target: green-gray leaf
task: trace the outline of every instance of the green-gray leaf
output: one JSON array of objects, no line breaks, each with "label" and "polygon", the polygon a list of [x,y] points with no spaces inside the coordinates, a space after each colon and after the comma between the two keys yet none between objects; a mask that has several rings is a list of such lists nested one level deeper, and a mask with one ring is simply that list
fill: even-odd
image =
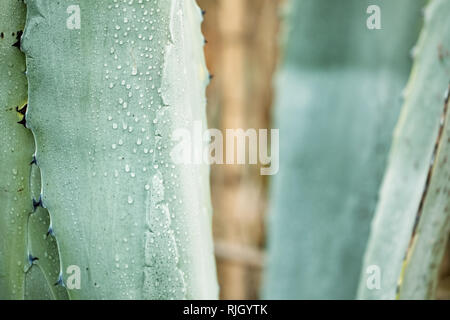
[{"label": "green-gray leaf", "polygon": [[81,288],[69,290],[69,298],[149,299],[194,298],[217,298],[217,289],[210,223],[211,217],[207,165],[181,165],[174,163],[170,153],[175,144],[171,137],[174,130],[181,127],[189,128],[196,119],[205,124],[205,88],[208,78],[202,50],[203,40],[200,31],[201,13],[193,0],[122,1],[104,0],[79,0],[75,6],[73,1],[27,0],[28,12],[23,44],[27,57],[28,76],[30,85],[28,119],[37,143],[37,160],[42,173],[44,207],[48,209],[61,255],[63,278],[66,283],[70,280],[66,270],[74,265],[81,269]]},{"label": "green-gray leaf", "polygon": [[32,203],[29,190],[30,164],[34,150],[34,144],[31,132],[18,123],[22,118],[15,108],[21,109],[25,106],[27,99],[27,83],[25,73],[25,57],[15,45],[25,24],[25,7],[21,1],[13,0],[1,0],[0,5],[0,157],[0,299],[20,299],[24,297],[24,269],[27,263],[27,219],[32,210]]},{"label": "green-gray leaf", "polygon": [[[391,134],[401,106],[401,93],[407,80],[411,64],[409,52],[417,38],[421,24],[420,11],[425,1],[396,0],[374,1],[350,0],[340,1],[318,0],[291,0],[292,14],[286,46],[285,59],[277,79],[277,96],[275,112],[275,127],[280,128],[280,171],[272,183],[268,242],[269,246],[268,267],[264,292],[264,297],[279,299],[355,299],[363,255],[391,140]],[[366,26],[368,5],[379,5],[381,12],[381,30],[369,30]]]},{"label": "green-gray leaf", "polygon": [[[389,163],[380,192],[380,198],[373,223],[364,263],[364,270],[372,265],[379,266],[381,273],[381,284],[379,290],[370,290],[366,283],[370,274],[363,273],[359,287],[359,297],[365,299],[395,299],[397,284],[400,279],[404,259],[411,241],[415,221],[418,213],[422,213],[417,231],[411,258],[403,283],[405,287],[402,294],[403,297],[424,299],[433,297],[437,270],[445,245],[445,240],[448,236],[449,221],[448,204],[448,164],[444,166],[448,152],[448,141],[445,135],[441,136],[438,158],[436,158],[432,174],[431,184],[426,188],[428,175],[440,128],[440,123],[444,107],[444,93],[448,88],[450,73],[450,60],[447,53],[450,48],[449,34],[450,30],[450,2],[443,0],[433,0],[425,12],[425,25],[415,50],[416,54],[414,67],[406,90],[407,96],[396,130],[389,158]],[[424,202],[423,209],[419,209],[422,201]]]}]

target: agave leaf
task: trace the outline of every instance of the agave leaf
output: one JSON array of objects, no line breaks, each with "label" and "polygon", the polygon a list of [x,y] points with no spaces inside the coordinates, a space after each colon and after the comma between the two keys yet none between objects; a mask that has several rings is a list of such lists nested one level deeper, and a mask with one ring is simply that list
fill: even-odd
[{"label": "agave leaf", "polygon": [[[31,293],[42,291],[48,292],[48,298],[57,300],[68,299],[67,289],[64,286],[56,285],[60,275],[60,262],[57,244],[55,238],[48,232],[50,223],[49,213],[43,208],[39,208],[30,216],[28,228],[29,235],[28,244],[28,249],[29,259],[39,259],[34,261],[28,261],[28,266],[26,276],[26,290],[25,297],[29,299],[35,296]],[[33,269],[40,269],[38,272]],[[42,296],[37,298],[42,300]]]},{"label": "agave leaf", "polygon": [[412,243],[408,256],[400,290],[400,299],[429,299],[435,297],[438,279],[439,268],[444,254],[450,231],[450,167],[447,162],[450,156],[450,131],[448,107],[448,102],[447,100],[445,125],[437,147],[437,157],[434,162],[432,176],[424,202],[417,230],[413,236]]},{"label": "agave leaf", "polygon": [[[408,53],[417,38],[421,24],[420,13],[424,1],[303,0],[290,2],[291,14],[284,61],[279,72],[276,88],[275,126],[283,137],[280,144],[280,171],[272,180],[268,248],[268,267],[264,291],[264,297],[279,299],[355,299],[364,251],[391,140],[391,136],[401,105],[401,93],[407,80],[411,63]],[[373,4],[380,5],[382,30],[369,30],[366,26],[366,9]]]},{"label": "agave leaf", "polygon": [[35,268],[33,267],[26,273],[25,292],[24,298],[27,300],[50,300],[54,298],[49,286],[46,278],[40,268]]},{"label": "agave leaf", "polygon": [[27,87],[24,56],[16,46],[25,22],[25,7],[22,2],[14,0],[2,0],[0,4],[0,155],[0,299],[18,299],[24,297],[24,271],[27,261],[27,218],[32,209],[32,203],[29,188],[30,164],[34,150],[33,138],[31,132],[22,125],[17,123],[24,117],[15,108],[22,109],[26,105],[27,95]]},{"label": "agave leaf", "polygon": [[[58,246],[52,232],[51,222],[48,211],[44,208],[37,206],[29,216],[27,227],[28,232],[27,247],[27,264],[25,268],[25,299],[40,300],[53,299],[64,300],[69,298],[65,286],[56,285],[60,278],[61,268],[59,256]],[[40,197],[41,185],[41,173],[38,166],[34,164],[31,168],[30,185],[31,198],[36,202]]]},{"label": "agave leaf", "polygon": [[[28,223],[28,237],[27,250],[28,258],[25,277],[25,292],[24,299],[35,300],[64,300],[68,299],[67,289],[63,286],[55,285],[59,278],[61,270],[58,248],[55,238],[52,236],[50,228],[51,224],[48,212],[45,208],[39,207],[29,216]],[[33,166],[31,176],[31,191],[34,199],[38,199],[40,192],[40,172],[38,166]]]},{"label": "agave leaf", "polygon": [[176,143],[171,140],[173,130],[182,127],[189,128],[196,119],[205,124],[205,88],[208,78],[202,50],[203,38],[200,32],[201,12],[193,0],[135,1],[81,0],[74,6],[73,1],[27,0],[27,21],[23,44],[26,53],[29,83],[29,106],[27,118],[37,143],[37,160],[42,173],[43,204],[48,210],[61,255],[63,282],[67,284],[70,276],[66,272],[69,266],[78,266],[81,271],[81,289],[68,289],[70,298],[79,299],[103,298],[123,299],[216,298],[217,290],[210,224],[211,216],[208,180],[209,171],[206,165],[182,165],[174,163],[170,154]]},{"label": "agave leaf", "polygon": [[[41,291],[40,298],[63,298],[67,296],[64,288],[48,285],[49,281],[57,281],[60,268],[57,247],[51,237],[44,237],[48,229],[49,224],[48,215],[44,208],[39,208],[34,214],[33,199],[38,199],[40,192],[40,174],[37,167],[32,168],[31,163],[35,147],[31,131],[25,128],[25,117],[27,97],[27,83],[25,73],[25,57],[20,50],[20,39],[25,22],[26,7],[21,1],[8,0],[0,3],[0,69],[2,77],[0,79],[0,103],[1,107],[0,120],[1,135],[0,174],[0,299],[14,299],[35,298]],[[46,279],[42,274],[35,265],[42,267],[46,270],[46,274],[54,279]],[[44,291],[51,295],[43,295]]]},{"label": "agave leaf", "polygon": [[[69,298],[65,286],[54,285],[59,281],[61,269],[58,246],[53,234],[52,226],[47,209],[38,206],[35,211],[30,216],[28,222],[28,267],[28,271],[26,277],[26,288],[25,297],[30,299],[35,297],[34,293],[39,294],[39,289],[49,293],[47,297],[60,300]],[[37,165],[33,165],[31,173],[31,193],[33,199],[39,199],[41,188],[41,173]],[[39,268],[40,272],[33,271]],[[38,296],[37,299],[44,299]]]},{"label": "agave leaf", "polygon": [[[448,117],[444,113],[444,94],[448,89],[450,70],[450,60],[449,56],[450,42],[448,35],[450,31],[450,2],[443,0],[435,0],[430,3],[425,12],[425,25],[415,50],[416,54],[414,67],[408,84],[406,101],[396,128],[387,170],[383,182],[364,262],[365,268],[371,265],[379,266],[381,273],[381,285],[379,290],[369,290],[366,284],[369,275],[363,272],[359,288],[359,297],[366,299],[393,299],[396,295],[397,284],[400,279],[403,266],[406,265],[400,297],[425,299],[433,297],[439,263],[442,257],[449,231],[448,192],[449,188],[448,145]],[[409,258],[404,265],[404,259],[410,245]],[[414,230],[414,224],[420,215],[418,228]],[[445,125],[445,129],[441,130],[440,121]],[[434,164],[430,166],[430,162],[435,157]]]}]

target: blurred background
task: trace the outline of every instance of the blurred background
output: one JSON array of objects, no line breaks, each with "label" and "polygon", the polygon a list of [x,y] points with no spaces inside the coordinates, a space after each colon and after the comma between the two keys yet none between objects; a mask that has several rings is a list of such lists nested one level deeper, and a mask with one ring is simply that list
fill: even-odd
[{"label": "blurred background", "polygon": [[[282,56],[283,18],[286,7],[286,0],[196,0],[205,13],[202,29],[206,40],[205,51],[208,68],[213,78],[207,90],[207,110],[209,127],[223,130],[227,128],[273,128],[272,110],[276,96],[274,87],[277,67]],[[269,210],[269,178],[260,174],[258,165],[213,165],[211,169],[211,180],[213,211],[213,225],[216,259],[221,299],[257,299],[262,297],[262,279],[265,266],[267,214],[277,208]],[[437,295],[441,299],[450,299],[450,245],[447,245],[447,251],[441,269],[440,276],[441,280]],[[369,198],[370,206],[365,209],[360,207],[356,210],[368,210],[364,222],[367,228],[360,230],[360,235],[351,234],[352,230],[359,227],[355,224],[348,229],[350,241],[359,243],[360,248],[355,251],[363,250],[368,233],[368,220],[375,204]],[[364,176],[363,179],[381,180],[384,167],[380,165],[375,167],[370,176]],[[318,247],[321,252],[315,264],[327,264],[327,252]],[[406,45],[414,45],[416,38],[411,30],[411,36],[404,35]],[[381,114],[379,123],[387,122],[382,117],[396,118],[398,109],[392,114]],[[376,141],[378,150],[384,154],[389,150],[389,146],[381,145],[381,141]],[[328,238],[321,241],[333,243],[332,230],[328,230]],[[390,132],[380,138],[382,139],[390,141]],[[372,91],[370,78],[367,83],[367,90]],[[337,17],[347,14],[343,11],[335,13]],[[410,64],[406,64],[405,69],[408,76]],[[353,28],[350,23],[344,23],[344,27]],[[354,275],[352,281],[356,281],[360,276]],[[381,128],[375,127],[373,132],[379,132]],[[347,251],[347,259],[354,259]],[[374,184],[371,189],[378,189],[378,185]],[[395,102],[400,108],[401,100]],[[341,268],[347,268],[344,261]],[[349,43],[344,43],[342,47],[349,46]],[[337,139],[347,139],[338,135]],[[376,163],[384,164],[384,159]],[[349,282],[344,278],[341,283]],[[396,124],[393,119],[391,125]],[[360,242],[357,237],[362,237]]]},{"label": "blurred background", "polygon": [[[207,42],[205,51],[208,68],[213,78],[207,90],[207,110],[209,127],[221,129],[228,128],[270,128],[273,97],[272,81],[279,54],[279,47],[280,9],[282,0],[199,0],[198,4],[206,12],[202,29]],[[267,205],[267,176],[260,176],[259,166],[229,165],[212,165],[211,177],[212,199],[214,211],[213,226],[221,299],[258,299],[264,258],[265,234],[264,217]]]}]

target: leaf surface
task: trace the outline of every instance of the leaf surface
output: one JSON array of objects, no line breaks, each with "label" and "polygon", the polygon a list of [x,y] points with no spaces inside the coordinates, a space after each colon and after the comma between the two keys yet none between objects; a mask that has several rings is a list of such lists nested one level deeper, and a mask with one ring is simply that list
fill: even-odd
[{"label": "leaf surface", "polygon": [[[380,192],[380,199],[378,204],[364,261],[365,268],[371,265],[377,265],[381,271],[381,286],[379,290],[369,290],[366,284],[369,274],[362,274],[359,290],[359,297],[365,299],[395,299],[398,282],[401,278],[404,261],[408,248],[412,245],[408,265],[403,283],[405,287],[402,291],[403,297],[425,299],[433,296],[439,262],[442,257],[449,228],[448,197],[449,182],[448,177],[448,116],[444,112],[444,94],[448,89],[450,75],[449,42],[450,23],[448,16],[450,12],[450,5],[449,1],[432,0],[425,12],[425,25],[415,50],[416,54],[414,66],[406,91],[406,99],[395,132],[387,169]],[[413,237],[415,221],[419,221],[417,232]],[[441,121],[445,128],[440,135]],[[429,164],[434,160],[434,165]]]},{"label": "leaf surface", "polygon": [[[417,38],[421,24],[420,11],[425,1],[372,1],[350,0],[342,1],[304,0],[290,2],[291,12],[286,40],[284,61],[280,68],[276,85],[275,127],[280,129],[280,172],[272,179],[268,239],[269,256],[264,293],[265,298],[284,299],[355,299],[363,256],[391,141],[391,137],[402,103],[401,95],[411,68],[410,51]],[[381,30],[369,30],[365,24],[370,15],[365,13],[369,5],[379,5],[381,16]]]},{"label": "leaf surface", "polygon": [[[209,79],[202,50],[203,38],[200,32],[201,13],[194,1],[140,1],[80,0],[76,6],[71,1],[27,0],[28,13],[23,45],[26,52],[29,82],[29,123],[37,142],[37,160],[42,173],[43,203],[49,212],[54,233],[60,249],[63,271],[73,264],[81,269],[81,290],[69,290],[70,299],[146,299],[217,298],[217,289],[211,232],[211,214],[208,179],[209,171],[207,165],[183,165],[175,163],[170,153],[178,143],[172,139],[174,130],[181,128],[190,129],[195,120],[205,125],[205,87]],[[66,284],[69,276],[63,273],[63,280]]]}]

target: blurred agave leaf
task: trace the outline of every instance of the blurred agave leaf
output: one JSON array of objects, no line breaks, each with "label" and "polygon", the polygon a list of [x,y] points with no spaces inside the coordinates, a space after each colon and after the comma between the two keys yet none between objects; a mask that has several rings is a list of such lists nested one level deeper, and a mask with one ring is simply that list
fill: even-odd
[{"label": "blurred agave leaf", "polygon": [[63,283],[67,283],[68,277],[65,272],[69,266],[78,266],[81,271],[81,288],[69,290],[69,298],[82,299],[100,298],[125,299],[216,298],[217,288],[210,225],[211,215],[207,165],[184,166],[173,163],[170,153],[175,143],[171,140],[173,129],[190,127],[195,120],[205,121],[205,87],[209,79],[202,52],[203,38],[200,32],[201,13],[193,0],[122,2],[80,0],[76,6],[71,1],[27,0],[27,21],[23,44],[27,57],[29,84],[29,105],[27,119],[36,139],[38,163],[42,173],[43,191],[42,200],[50,215],[53,229],[61,254]]},{"label": "blurred agave leaf", "polygon": [[[348,299],[355,298],[364,251],[391,140],[391,135],[401,107],[401,95],[411,67],[410,50],[417,38],[421,24],[420,11],[425,1],[302,0],[290,2],[291,15],[289,19],[285,57],[278,76],[274,127],[279,127],[281,136],[280,153],[280,172],[272,179],[270,218],[268,236],[268,267],[263,296],[267,298],[284,299]],[[366,8],[375,4],[381,8],[381,30],[369,30],[366,26]]]},{"label": "blurred agave leaf", "polygon": [[[406,101],[397,125],[386,174],[384,178],[376,213],[364,262],[365,268],[371,265],[377,265],[381,271],[380,290],[369,290],[366,284],[369,275],[362,274],[359,290],[359,297],[366,299],[393,299],[396,295],[397,282],[400,278],[400,298],[413,299],[434,298],[439,268],[446,245],[450,229],[449,197],[450,183],[449,150],[448,87],[450,76],[450,22],[448,18],[450,13],[450,2],[443,0],[432,0],[425,12],[425,25],[416,48],[415,64],[406,91]],[[444,104],[444,94],[447,90],[447,100]],[[404,262],[405,255],[408,250],[408,259]],[[419,225],[414,226],[417,220]]]}]

